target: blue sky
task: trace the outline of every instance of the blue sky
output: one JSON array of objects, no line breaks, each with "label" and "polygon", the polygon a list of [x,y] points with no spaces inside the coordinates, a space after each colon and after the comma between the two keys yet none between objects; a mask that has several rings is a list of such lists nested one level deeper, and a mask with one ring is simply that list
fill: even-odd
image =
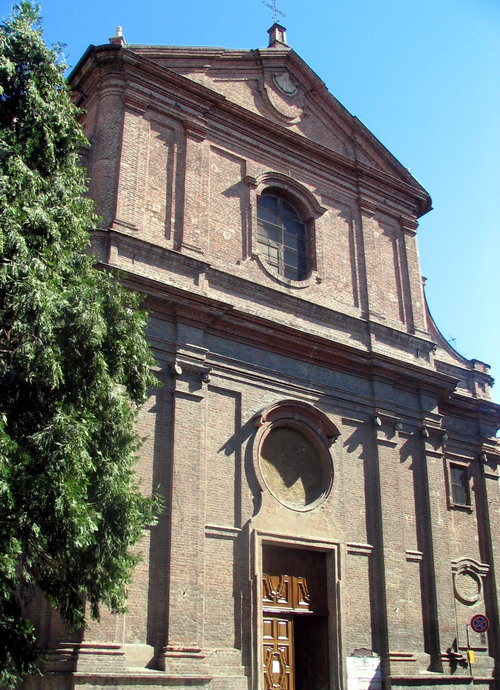
[{"label": "blue sky", "polygon": [[[493,396],[500,402],[500,322],[499,310],[500,164],[500,2],[493,0],[314,0],[307,4],[302,0],[278,0],[277,7],[287,15],[280,20],[287,27],[289,44],[308,63],[345,107],[368,127],[432,195],[434,210],[421,219],[418,233],[422,271],[427,279],[426,291],[430,310],[441,332],[462,355],[488,362],[498,380]],[[168,0],[86,0],[46,0],[41,3],[47,42],[64,41],[68,64],[74,65],[89,44],[105,44],[118,24],[122,25],[128,43],[219,46],[247,49],[265,47],[273,13],[259,0],[217,0],[213,2]],[[0,0],[0,16],[9,14],[11,3]]]}]

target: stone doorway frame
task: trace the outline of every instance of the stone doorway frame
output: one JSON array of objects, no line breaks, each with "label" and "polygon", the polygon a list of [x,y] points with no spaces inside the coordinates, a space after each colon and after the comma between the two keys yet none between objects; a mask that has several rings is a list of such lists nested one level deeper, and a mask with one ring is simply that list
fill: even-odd
[{"label": "stone doorway frame", "polygon": [[263,547],[268,546],[295,549],[304,549],[325,553],[327,599],[328,611],[328,647],[330,686],[336,690],[342,690],[344,683],[341,619],[342,601],[340,564],[340,543],[311,538],[291,536],[257,529],[252,529],[250,535],[252,587],[251,598],[252,617],[251,621],[252,635],[252,662],[251,666],[252,686],[256,690],[264,690],[263,663],[262,604],[263,594],[262,582],[263,568]]}]

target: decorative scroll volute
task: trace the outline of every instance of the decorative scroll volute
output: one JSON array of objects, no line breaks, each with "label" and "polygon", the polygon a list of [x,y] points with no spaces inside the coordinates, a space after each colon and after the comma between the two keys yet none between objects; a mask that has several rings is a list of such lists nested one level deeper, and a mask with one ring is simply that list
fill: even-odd
[{"label": "decorative scroll volute", "polygon": [[284,575],[271,575],[263,574],[263,602],[265,606],[276,606],[282,608],[292,608],[291,595],[291,580],[290,576]]},{"label": "decorative scroll volute", "polygon": [[306,578],[300,576],[278,575],[273,575],[263,574],[263,602],[264,608],[270,608],[275,607],[280,609],[299,610],[311,610],[309,590],[307,585]]},{"label": "decorative scroll volute", "polygon": [[308,588],[306,580],[303,576],[295,578],[296,582],[296,600],[294,608],[310,610],[310,597]]}]

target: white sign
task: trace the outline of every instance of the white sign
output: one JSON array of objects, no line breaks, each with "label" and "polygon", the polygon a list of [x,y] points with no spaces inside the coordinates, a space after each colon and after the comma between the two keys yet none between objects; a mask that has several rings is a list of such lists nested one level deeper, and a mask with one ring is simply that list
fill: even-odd
[{"label": "white sign", "polygon": [[381,680],[381,676],[380,659],[377,657],[363,656],[350,656],[346,658],[347,676],[347,690],[381,690],[382,685]]}]

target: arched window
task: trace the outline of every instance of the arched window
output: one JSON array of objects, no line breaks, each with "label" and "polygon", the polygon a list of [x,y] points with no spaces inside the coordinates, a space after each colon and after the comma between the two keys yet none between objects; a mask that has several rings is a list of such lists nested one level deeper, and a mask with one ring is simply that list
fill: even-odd
[{"label": "arched window", "polygon": [[257,201],[257,242],[259,253],[262,259],[281,276],[291,280],[304,280],[310,272],[309,247],[307,224],[298,209],[277,190],[271,188],[265,190]]}]

